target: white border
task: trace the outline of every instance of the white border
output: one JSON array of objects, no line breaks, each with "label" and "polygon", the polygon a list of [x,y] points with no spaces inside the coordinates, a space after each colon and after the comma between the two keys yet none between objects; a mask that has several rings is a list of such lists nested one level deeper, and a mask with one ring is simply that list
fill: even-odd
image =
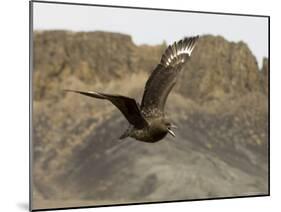
[{"label": "white border", "polygon": [[[0,162],[1,172],[0,184],[1,200],[0,211],[27,211],[28,197],[28,140],[29,128],[28,124],[29,116],[28,91],[29,85],[28,66],[29,60],[28,48],[29,50],[28,37],[29,16],[27,0],[19,0],[1,2],[0,16],[1,26],[0,48],[1,68],[0,84],[1,88],[1,108],[0,112],[1,134]],[[279,128],[280,110],[281,106],[279,89],[281,76],[280,66],[278,62],[280,57],[279,50],[281,46],[280,41],[280,8],[277,1],[247,1],[243,0],[227,1],[219,0],[205,1],[201,0],[193,1],[180,0],[176,1],[165,0],[137,0],[133,1],[127,0],[98,0],[94,1],[86,0],[68,0],[68,2],[73,2],[97,4],[106,4],[142,7],[208,11],[215,12],[221,12],[271,15],[271,157],[271,197],[266,197],[207,201],[144,205],[69,210],[67,211],[144,211],[142,210],[153,211],[157,210],[166,211],[170,211],[174,210],[179,211],[221,211],[236,212],[240,210],[247,211],[274,211],[281,208],[279,200],[281,186],[280,163],[280,142]]]}]

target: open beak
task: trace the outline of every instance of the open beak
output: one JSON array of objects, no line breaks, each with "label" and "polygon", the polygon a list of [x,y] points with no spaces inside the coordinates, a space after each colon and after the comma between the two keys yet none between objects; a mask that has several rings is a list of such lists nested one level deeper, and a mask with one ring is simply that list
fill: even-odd
[{"label": "open beak", "polygon": [[175,133],[170,129],[167,129],[170,134],[174,137],[175,137]]}]

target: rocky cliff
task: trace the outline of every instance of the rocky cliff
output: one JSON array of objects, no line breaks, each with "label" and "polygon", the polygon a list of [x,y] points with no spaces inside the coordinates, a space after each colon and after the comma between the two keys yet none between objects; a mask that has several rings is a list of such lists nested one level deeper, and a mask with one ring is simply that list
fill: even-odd
[{"label": "rocky cliff", "polygon": [[118,138],[128,125],[120,113],[110,103],[64,92],[65,88],[93,90],[115,93],[131,96],[140,101],[144,85],[150,73],[159,61],[166,44],[151,46],[144,45],[140,46],[135,45],[130,36],[117,33],[95,32],[44,31],[35,33],[34,40],[33,104],[34,112],[33,118],[34,128],[33,132],[34,156],[33,182],[34,188],[33,196],[35,208],[139,202],[249,195],[266,194],[268,190],[268,89],[268,60],[264,59],[262,70],[258,68],[257,61],[245,43],[241,42],[237,43],[230,42],[219,36],[206,35],[201,37],[190,60],[184,68],[177,85],[169,97],[166,107],[167,114],[179,128],[175,139],[168,136],[157,144],[146,144],[127,139],[121,142]]},{"label": "rocky cliff", "polygon": [[46,92],[46,90],[59,88],[56,86],[67,78],[73,76],[84,83],[91,84],[99,81],[106,82],[113,80],[120,79],[129,74],[152,71],[165,47],[164,45],[154,46],[136,46],[132,41],[130,36],[117,33],[95,32],[81,32],[75,33],[64,31],[49,31],[45,32],[36,32],[34,38],[34,73],[35,95],[35,99],[46,98],[52,97],[52,92]]},{"label": "rocky cliff", "polygon": [[[80,32],[76,33],[65,31],[48,31],[44,32],[36,32],[34,40],[34,67],[35,99],[48,98],[49,92],[45,92],[69,77],[75,77],[85,83],[90,84],[99,81],[103,82],[113,80],[120,79],[127,75],[144,72],[149,74],[157,64],[166,45],[164,44],[156,46],[136,46],[132,41],[130,36],[117,33],[95,32]],[[267,87],[267,58],[263,62],[263,69],[259,71],[256,59],[246,44],[242,42],[236,43],[226,41],[223,37],[207,35],[201,37],[193,53],[191,61],[187,64],[178,84],[178,91],[189,98],[196,99],[203,99],[223,97],[227,95],[242,95],[246,92],[251,92],[263,90]]]}]

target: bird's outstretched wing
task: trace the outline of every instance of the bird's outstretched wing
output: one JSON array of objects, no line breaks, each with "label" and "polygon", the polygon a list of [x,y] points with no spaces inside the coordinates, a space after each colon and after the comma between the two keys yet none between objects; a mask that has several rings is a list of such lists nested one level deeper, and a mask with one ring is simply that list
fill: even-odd
[{"label": "bird's outstretched wing", "polygon": [[181,70],[183,66],[190,56],[194,48],[199,36],[193,37],[185,38],[168,46],[161,58],[160,64],[155,68],[148,80],[146,84],[141,105],[141,109],[143,113],[146,117],[155,116],[162,116],[164,113],[164,108],[168,95],[175,84],[177,79],[178,74]]},{"label": "bird's outstretched wing", "polygon": [[138,106],[135,100],[131,98],[119,95],[114,95],[96,92],[90,92],[92,91],[87,92],[75,90],[64,90],[66,91],[73,92],[91,97],[92,97],[100,99],[104,99],[108,100],[118,108],[126,118],[129,122],[131,124],[135,126],[136,128],[141,129],[146,126],[147,126],[147,122],[146,121],[142,115]]}]

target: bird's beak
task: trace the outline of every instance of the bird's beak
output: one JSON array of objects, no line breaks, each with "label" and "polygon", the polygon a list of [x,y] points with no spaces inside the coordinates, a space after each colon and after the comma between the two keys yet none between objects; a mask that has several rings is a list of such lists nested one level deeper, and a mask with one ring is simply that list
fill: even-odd
[{"label": "bird's beak", "polygon": [[167,129],[170,134],[174,137],[175,137],[175,133],[170,129]]}]

